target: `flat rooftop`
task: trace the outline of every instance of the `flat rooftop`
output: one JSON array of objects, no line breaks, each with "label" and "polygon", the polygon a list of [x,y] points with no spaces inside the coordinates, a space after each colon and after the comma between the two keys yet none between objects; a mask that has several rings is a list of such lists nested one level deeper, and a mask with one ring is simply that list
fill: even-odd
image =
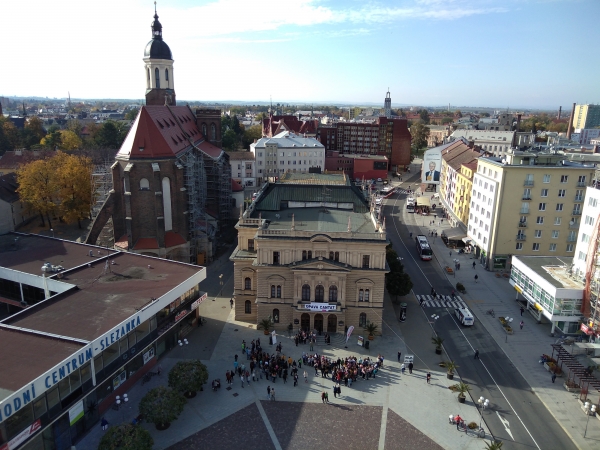
[{"label": "flat rooftop", "polygon": [[[292,225],[292,214],[293,216],[295,230],[299,231],[332,232],[347,232],[348,228],[348,219],[350,219],[351,231],[357,233],[376,233],[374,225],[369,212],[359,213],[348,210],[321,208],[291,208],[280,212],[274,211],[261,211],[261,218],[269,221],[268,230],[290,230]],[[254,219],[259,214],[253,214]]]},{"label": "flat rooftop", "polygon": [[554,287],[562,289],[584,289],[583,284],[569,277],[567,269],[572,265],[573,257],[527,256],[514,256],[542,278],[552,284]]}]

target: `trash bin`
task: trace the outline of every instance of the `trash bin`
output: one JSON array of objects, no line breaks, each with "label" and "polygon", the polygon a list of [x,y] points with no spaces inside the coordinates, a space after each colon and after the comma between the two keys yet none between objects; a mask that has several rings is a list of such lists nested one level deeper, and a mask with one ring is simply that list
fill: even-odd
[{"label": "trash bin", "polygon": [[370,341],[366,340],[368,341],[365,341],[364,346],[365,349],[369,349]]}]

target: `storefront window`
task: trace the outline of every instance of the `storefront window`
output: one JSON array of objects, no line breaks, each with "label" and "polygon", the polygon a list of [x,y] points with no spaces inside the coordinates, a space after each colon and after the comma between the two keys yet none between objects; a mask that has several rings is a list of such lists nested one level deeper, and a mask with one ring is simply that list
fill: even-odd
[{"label": "storefront window", "polygon": [[148,320],[139,325],[135,330],[137,342],[139,342],[145,337],[149,334],[149,329],[150,321]]},{"label": "storefront window", "polygon": [[69,380],[68,376],[62,380],[58,382],[59,390],[61,400],[63,400],[71,393]]},{"label": "storefront window", "polygon": [[7,436],[9,440],[30,426],[34,421],[33,408],[31,402],[12,414],[6,421],[6,430]]},{"label": "storefront window", "polygon": [[60,409],[60,400],[59,395],[58,386],[56,386],[50,390],[46,392],[46,397],[47,401],[48,409],[51,415],[51,417],[57,413]]},{"label": "storefront window", "polygon": [[69,376],[69,380],[71,387],[71,391],[73,391],[77,389],[81,386],[80,371],[78,370],[74,370]]},{"label": "storefront window", "polygon": [[119,344],[120,343],[116,342],[110,346],[103,351],[103,355],[104,363],[106,367],[112,362],[118,358],[119,354]]},{"label": "storefront window", "polygon": [[88,361],[87,363],[86,363],[80,368],[81,380],[82,383],[84,383],[91,379],[91,365]]},{"label": "storefront window", "polygon": [[102,353],[94,358],[94,366],[96,374],[98,374],[103,368],[103,358]]},{"label": "storefront window", "polygon": [[127,335],[128,340],[128,344],[129,348],[133,348],[135,346],[136,342],[136,336],[135,332],[132,332]]},{"label": "storefront window", "polygon": [[126,336],[119,340],[120,353],[121,355],[127,352],[129,347],[128,346],[128,337]]},{"label": "storefront window", "polygon": [[42,395],[36,399],[33,403],[34,411],[34,415],[35,419],[39,418],[44,414],[47,412],[46,399],[46,395]]}]

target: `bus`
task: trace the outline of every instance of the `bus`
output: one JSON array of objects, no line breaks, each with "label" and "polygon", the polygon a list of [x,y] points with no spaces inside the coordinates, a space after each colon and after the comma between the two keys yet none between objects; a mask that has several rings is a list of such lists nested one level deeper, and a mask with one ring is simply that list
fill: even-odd
[{"label": "bus", "polygon": [[417,250],[422,260],[432,260],[432,250],[427,240],[426,236],[422,235],[418,235],[415,239],[416,239],[416,244]]},{"label": "bus", "polygon": [[415,209],[415,201],[413,197],[408,197],[407,200],[406,207],[409,213],[414,213]]}]

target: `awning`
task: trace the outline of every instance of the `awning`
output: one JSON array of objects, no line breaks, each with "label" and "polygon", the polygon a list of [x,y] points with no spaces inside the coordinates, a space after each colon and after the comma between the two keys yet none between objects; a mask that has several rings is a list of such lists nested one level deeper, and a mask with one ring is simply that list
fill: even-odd
[{"label": "awning", "polygon": [[448,229],[443,231],[441,237],[445,237],[449,240],[461,240],[466,237],[466,233],[459,227],[455,227],[455,228]]},{"label": "awning", "polygon": [[463,237],[462,240],[465,244],[472,244],[473,242],[473,240],[469,237]]},{"label": "awning", "polygon": [[430,206],[430,201],[429,197],[418,197],[417,200],[417,206]]}]

